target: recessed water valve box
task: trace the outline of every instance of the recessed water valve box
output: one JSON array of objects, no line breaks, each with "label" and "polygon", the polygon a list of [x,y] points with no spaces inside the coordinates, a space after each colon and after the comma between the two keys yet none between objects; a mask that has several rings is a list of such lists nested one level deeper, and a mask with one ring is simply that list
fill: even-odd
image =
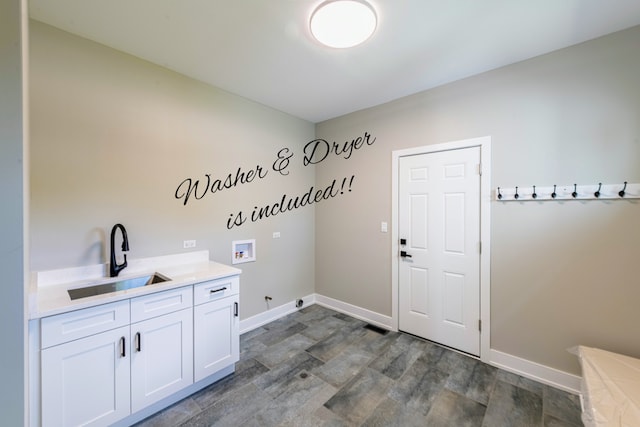
[{"label": "recessed water valve box", "polygon": [[248,240],[241,240],[232,242],[232,264],[237,264],[241,263],[252,262],[256,260],[256,248],[255,239]]}]

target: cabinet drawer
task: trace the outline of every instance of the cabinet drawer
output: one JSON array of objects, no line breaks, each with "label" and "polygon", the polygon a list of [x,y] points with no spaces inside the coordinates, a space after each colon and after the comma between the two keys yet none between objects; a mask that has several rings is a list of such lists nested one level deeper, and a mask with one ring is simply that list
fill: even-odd
[{"label": "cabinet drawer", "polygon": [[193,291],[191,286],[187,286],[181,288],[152,294],[131,299],[131,323],[134,323],[187,308],[192,307],[193,303]]},{"label": "cabinet drawer", "polygon": [[71,341],[120,327],[128,325],[130,321],[129,312],[129,301],[127,300],[102,305],[70,312],[41,319],[41,347],[45,348]]},{"label": "cabinet drawer", "polygon": [[239,276],[231,276],[229,277],[209,281],[194,285],[194,305],[197,305],[222,298],[239,293]]}]

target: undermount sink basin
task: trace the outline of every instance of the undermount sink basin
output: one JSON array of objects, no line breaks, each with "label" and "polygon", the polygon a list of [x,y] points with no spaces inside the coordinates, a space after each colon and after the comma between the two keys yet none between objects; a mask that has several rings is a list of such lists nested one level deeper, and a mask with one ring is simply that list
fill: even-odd
[{"label": "undermount sink basin", "polygon": [[123,279],[96,285],[68,290],[71,300],[125,290],[151,285],[172,280],[167,277],[157,272],[152,274],[133,278]]}]

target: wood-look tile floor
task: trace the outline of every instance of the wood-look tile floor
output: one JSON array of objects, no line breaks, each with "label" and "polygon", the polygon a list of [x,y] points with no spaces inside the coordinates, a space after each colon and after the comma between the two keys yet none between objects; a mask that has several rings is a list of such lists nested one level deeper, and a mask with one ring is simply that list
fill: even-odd
[{"label": "wood-look tile floor", "polygon": [[139,427],[180,426],[434,426],[533,426],[540,427],[563,426],[581,426],[579,397],[493,367],[474,359],[406,334],[390,332],[382,333],[367,327],[366,323],[318,305],[312,305],[241,336],[241,357],[235,373],[139,423]]}]

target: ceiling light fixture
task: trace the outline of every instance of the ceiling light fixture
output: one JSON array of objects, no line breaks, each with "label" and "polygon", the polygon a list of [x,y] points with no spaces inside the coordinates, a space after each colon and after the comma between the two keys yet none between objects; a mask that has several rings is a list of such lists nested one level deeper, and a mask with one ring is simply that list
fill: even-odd
[{"label": "ceiling light fixture", "polygon": [[310,28],[312,35],[321,43],[332,48],[349,48],[360,44],[369,39],[376,29],[377,17],[373,7],[363,0],[328,0],[319,5],[312,14],[310,20]]}]

